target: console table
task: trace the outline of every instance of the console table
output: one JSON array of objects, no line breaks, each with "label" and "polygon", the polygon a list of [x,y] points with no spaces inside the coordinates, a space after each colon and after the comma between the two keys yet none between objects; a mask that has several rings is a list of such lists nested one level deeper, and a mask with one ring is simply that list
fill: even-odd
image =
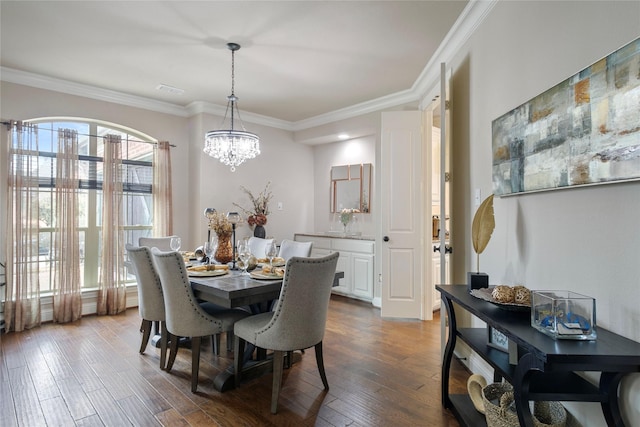
[{"label": "console table", "polygon": [[[534,423],[529,407],[528,401],[573,401],[600,402],[605,419],[609,426],[624,426],[617,398],[618,386],[623,376],[632,372],[640,372],[640,343],[628,339],[602,328],[597,327],[597,339],[592,341],[555,340],[530,327],[530,312],[509,311],[470,295],[466,285],[438,285],[448,317],[448,336],[443,358],[442,371],[442,404],[452,411],[462,426],[486,426],[485,416],[476,411],[468,394],[449,395],[449,373],[456,343],[459,338],[494,368],[494,381],[505,379],[513,385],[518,418],[521,426],[533,427]],[[518,365],[510,365],[508,354],[487,345],[488,336],[486,328],[461,328],[457,325],[454,304],[470,313],[502,333],[518,345]],[[578,375],[575,371],[589,371],[602,372],[597,386]]]}]

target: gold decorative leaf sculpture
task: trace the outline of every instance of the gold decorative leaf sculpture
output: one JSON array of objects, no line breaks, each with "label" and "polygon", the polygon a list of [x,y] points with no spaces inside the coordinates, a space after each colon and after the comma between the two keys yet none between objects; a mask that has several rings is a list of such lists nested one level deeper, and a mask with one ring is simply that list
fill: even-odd
[{"label": "gold decorative leaf sculpture", "polygon": [[474,250],[477,255],[477,267],[479,273],[479,256],[487,246],[495,227],[495,222],[493,204],[494,195],[492,194],[484,200],[477,210],[472,223],[472,241]]}]

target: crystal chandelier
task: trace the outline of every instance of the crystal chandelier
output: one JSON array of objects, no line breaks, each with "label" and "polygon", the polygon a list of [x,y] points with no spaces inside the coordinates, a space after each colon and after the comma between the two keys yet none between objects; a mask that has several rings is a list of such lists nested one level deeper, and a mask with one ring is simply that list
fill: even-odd
[{"label": "crystal chandelier", "polygon": [[[230,129],[223,129],[210,131],[205,134],[205,143],[203,151],[212,157],[218,159],[225,165],[230,166],[230,170],[234,173],[236,166],[241,164],[246,160],[254,158],[260,154],[259,142],[259,138],[256,134],[246,131],[240,117],[237,105],[238,98],[234,94],[235,78],[234,59],[236,51],[240,49],[241,45],[234,43],[228,43],[227,46],[232,52],[232,61],[231,76],[232,78],[231,95],[227,96],[228,102],[221,128],[223,128],[230,110]],[[234,130],[234,115],[238,116],[242,130]]]}]

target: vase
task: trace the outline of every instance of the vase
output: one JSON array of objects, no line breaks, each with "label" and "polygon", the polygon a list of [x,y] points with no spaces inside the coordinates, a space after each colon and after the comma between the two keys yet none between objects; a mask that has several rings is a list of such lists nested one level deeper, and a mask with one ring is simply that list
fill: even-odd
[{"label": "vase", "polygon": [[256,225],[253,232],[254,236],[254,237],[263,238],[263,240],[266,236],[266,231],[263,225]]},{"label": "vase", "polygon": [[218,246],[215,253],[214,257],[216,261],[222,264],[226,264],[232,261],[233,257],[233,251],[231,241],[231,233],[226,233],[224,234],[218,234]]}]

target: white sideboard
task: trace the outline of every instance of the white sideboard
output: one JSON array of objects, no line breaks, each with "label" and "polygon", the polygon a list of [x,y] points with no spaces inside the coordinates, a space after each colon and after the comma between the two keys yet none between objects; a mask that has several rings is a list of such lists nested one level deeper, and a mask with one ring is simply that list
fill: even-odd
[{"label": "white sideboard", "polygon": [[314,257],[324,256],[336,251],[340,253],[337,270],[344,272],[344,278],[340,279],[340,285],[332,289],[334,293],[343,295],[367,301],[371,301],[373,297],[374,273],[374,249],[375,243],[372,239],[345,237],[338,237],[302,233],[294,235],[294,240],[304,242],[313,242],[312,253]]}]

